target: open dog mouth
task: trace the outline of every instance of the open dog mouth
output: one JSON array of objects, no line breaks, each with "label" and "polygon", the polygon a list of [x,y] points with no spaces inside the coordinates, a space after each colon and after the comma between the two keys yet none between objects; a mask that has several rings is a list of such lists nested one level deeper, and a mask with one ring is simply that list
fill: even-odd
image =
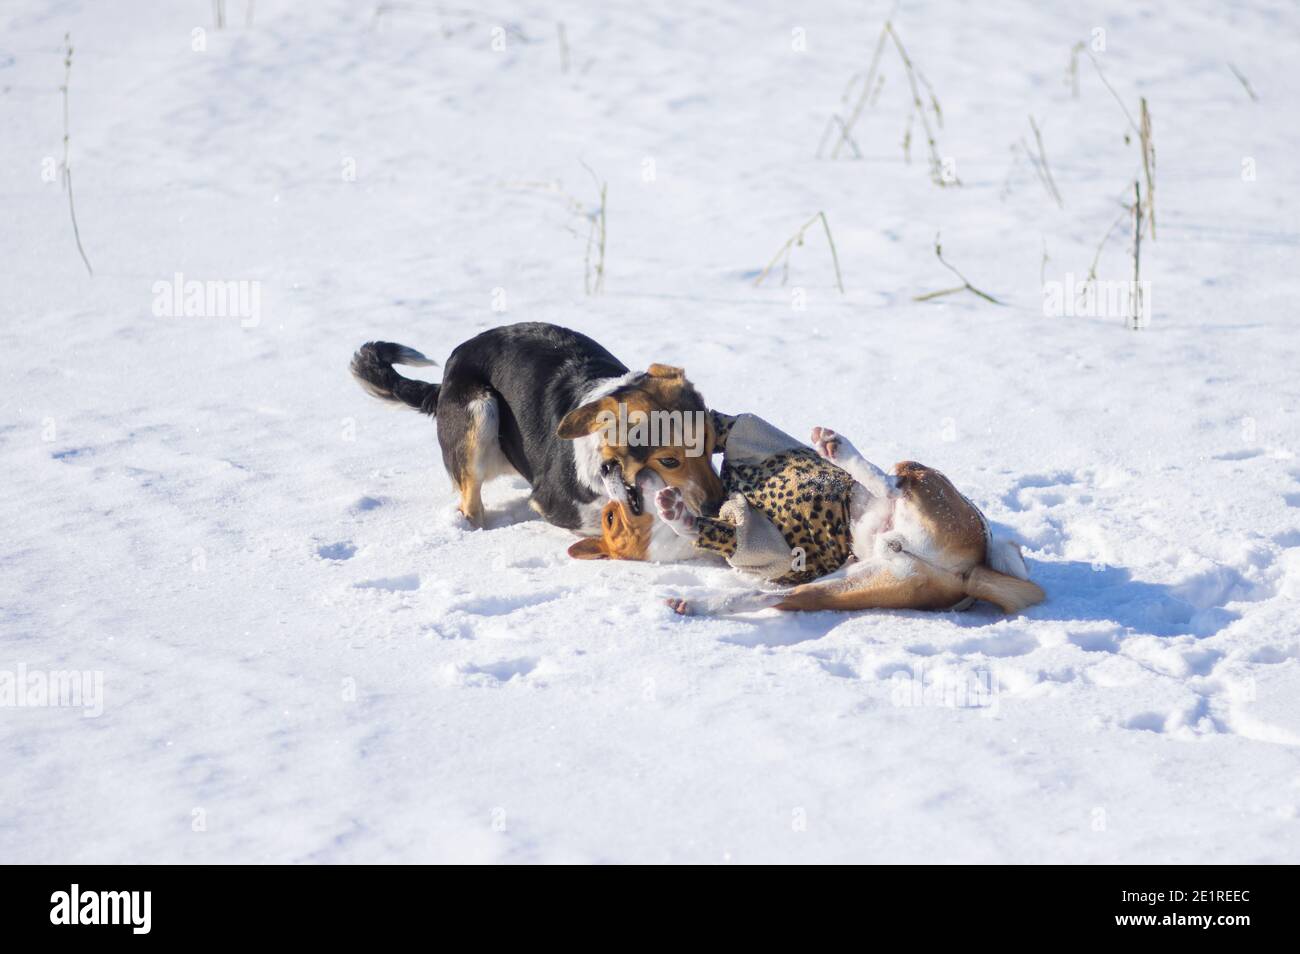
[{"label": "open dog mouth", "polygon": [[625,505],[634,516],[640,516],[643,512],[643,497],[640,488],[633,483],[628,483],[624,478],[621,466],[617,461],[605,461],[601,466],[601,476],[607,495],[612,499]]}]

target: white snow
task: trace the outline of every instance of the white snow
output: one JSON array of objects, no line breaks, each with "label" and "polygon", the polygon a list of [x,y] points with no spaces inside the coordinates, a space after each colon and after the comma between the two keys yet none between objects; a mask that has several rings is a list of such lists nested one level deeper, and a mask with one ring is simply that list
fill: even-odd
[{"label": "white snow", "polygon": [[[40,705],[0,708],[0,861],[693,861],[1295,862],[1300,856],[1300,361],[1296,11],[1264,2],[902,3],[897,32],[943,104],[938,143],[963,185],[942,189],[929,182],[919,124],[905,164],[906,80],[891,49],[879,100],[853,131],[864,159],[812,157],[851,75],[865,70],[889,5],[883,2],[502,3],[480,15],[439,15],[427,4],[310,3],[227,1],[228,28],[213,29],[212,4],[11,0],[0,11],[0,342],[3,544],[0,548],[0,672],[100,672],[103,714]],[[912,612],[675,618],[662,595],[746,584],[726,568],[570,561],[569,535],[536,519],[517,480],[490,486],[488,529],[462,528],[429,419],[374,402],[347,375],[350,352],[368,338],[401,341],[438,360],[478,329],[518,320],[551,320],[591,334],[631,365],[681,364],[718,410],[755,412],[796,435],[829,424],[880,465],[909,457],[943,469],[998,527],[1018,536],[1049,601],[1020,617]],[[1157,239],[1141,243],[1154,320],[1135,333],[1118,317],[1044,317],[1044,282],[1081,281],[1139,166],[1123,113],[1084,56],[1076,101],[1065,78],[1072,44],[1106,31],[1099,63],[1132,114],[1146,96],[1155,131]],[[155,316],[155,283],[184,279],[260,283],[258,320]],[[598,193],[582,162],[609,183],[606,294],[583,294],[587,225],[552,185],[593,211]],[[70,169],[91,279],[77,257],[60,182],[41,177],[62,157],[62,35],[72,32]],[[821,209],[830,221],[848,293],[839,295],[820,225],[760,289],[752,281],[788,236]],[[1033,114],[1065,205],[1059,209],[1012,146]],[[948,260],[1005,308],[966,294],[912,301],[955,281],[932,255],[938,231]],[[1128,279],[1130,238],[1121,228],[1100,257],[1103,280]],[[557,21],[564,21],[572,66],[561,74]]]}]

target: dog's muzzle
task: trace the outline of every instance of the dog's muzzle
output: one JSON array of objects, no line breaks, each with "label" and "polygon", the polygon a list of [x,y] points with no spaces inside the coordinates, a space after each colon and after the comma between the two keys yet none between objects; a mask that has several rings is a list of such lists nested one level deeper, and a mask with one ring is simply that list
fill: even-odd
[{"label": "dog's muzzle", "polygon": [[613,460],[605,460],[600,467],[600,473],[607,495],[612,499],[625,505],[635,517],[643,513],[643,499],[640,489],[634,484],[625,481],[620,463]]}]

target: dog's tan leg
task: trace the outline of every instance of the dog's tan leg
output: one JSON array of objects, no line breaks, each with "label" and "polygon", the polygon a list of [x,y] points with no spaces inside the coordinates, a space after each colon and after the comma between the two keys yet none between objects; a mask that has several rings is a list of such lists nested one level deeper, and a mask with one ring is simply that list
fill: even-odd
[{"label": "dog's tan leg", "polygon": [[464,433],[460,450],[460,472],[457,476],[460,499],[458,509],[473,528],[481,528],[483,524],[484,510],[481,495],[483,477],[481,437],[477,417],[471,404],[470,418],[473,423]]},{"label": "dog's tan leg", "polygon": [[911,572],[903,572],[887,565],[862,567],[847,577],[805,584],[781,591],[750,591],[712,594],[688,599],[673,597],[666,601],[678,615],[716,615],[738,612],[746,612],[772,607],[787,611],[803,611],[883,609],[948,609],[966,596],[961,576],[921,563],[913,563]]},{"label": "dog's tan leg", "polygon": [[776,605],[778,609],[802,611],[831,610],[855,610],[876,608],[893,609],[942,609],[953,605],[964,597],[959,577],[949,574],[932,572],[929,568],[921,566],[901,576],[889,567],[866,569],[843,579],[802,585],[794,588]]},{"label": "dog's tan leg", "polygon": [[465,405],[466,423],[456,442],[454,454],[456,481],[460,493],[459,511],[474,528],[483,526],[484,512],[481,491],[483,483],[499,475],[515,472],[500,448],[498,433],[499,419],[496,400],[490,396],[478,396]]},{"label": "dog's tan leg", "polygon": [[459,480],[460,501],[457,509],[474,528],[481,528],[484,520],[484,510],[481,495],[481,483],[474,474],[465,474]]}]

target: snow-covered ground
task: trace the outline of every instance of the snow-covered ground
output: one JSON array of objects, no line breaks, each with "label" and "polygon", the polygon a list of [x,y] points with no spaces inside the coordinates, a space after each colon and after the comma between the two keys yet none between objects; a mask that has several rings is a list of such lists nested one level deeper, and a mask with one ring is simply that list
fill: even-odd
[{"label": "snow-covered ground", "polygon": [[[0,433],[4,532],[0,555],[0,677],[85,670],[102,680],[102,714],[38,705],[0,707],[0,861],[1297,861],[1300,857],[1300,350],[1298,14],[1290,4],[1202,2],[901,3],[896,31],[943,106],[937,148],[962,186],[932,184],[919,123],[903,162],[909,94],[896,51],[886,49],[878,101],[852,130],[861,158],[813,158],[850,79],[866,70],[889,4],[848,2],[510,3],[445,15],[426,3],[280,2],[227,0],[227,28],[214,30],[212,3],[7,0],[0,12]],[[368,338],[399,340],[440,359],[478,329],[521,320],[550,320],[592,334],[629,364],[680,363],[717,409],[756,412],[792,433],[834,425],[882,465],[907,456],[941,468],[999,524],[1020,536],[1049,601],[1021,617],[911,612],[677,619],[659,596],[744,582],[720,566],[571,562],[567,534],[535,519],[517,482],[491,486],[487,530],[460,526],[430,420],[371,400],[346,375],[351,350]],[[1044,316],[1044,283],[1080,281],[1139,169],[1138,140],[1085,50],[1074,98],[1067,75],[1073,44],[1101,42],[1095,58],[1133,118],[1147,98],[1156,145],[1156,238],[1141,244],[1152,326],[1128,332],[1121,316]],[[179,272],[187,280],[259,282],[256,317],[165,317],[154,301]],[[583,162],[608,184],[605,295],[583,293],[587,221],[598,192]],[[77,216],[93,279],[77,257],[61,183],[63,34],[71,32],[70,153]],[[840,296],[820,224],[760,289],[753,278],[800,224],[826,211],[847,289]],[[939,231],[945,258],[1003,308],[965,292],[918,304],[912,297],[955,283],[932,253]],[[1033,114],[1064,206],[1058,209],[1023,154]],[[1102,251],[1101,279],[1129,278],[1131,238],[1122,226]]]}]

